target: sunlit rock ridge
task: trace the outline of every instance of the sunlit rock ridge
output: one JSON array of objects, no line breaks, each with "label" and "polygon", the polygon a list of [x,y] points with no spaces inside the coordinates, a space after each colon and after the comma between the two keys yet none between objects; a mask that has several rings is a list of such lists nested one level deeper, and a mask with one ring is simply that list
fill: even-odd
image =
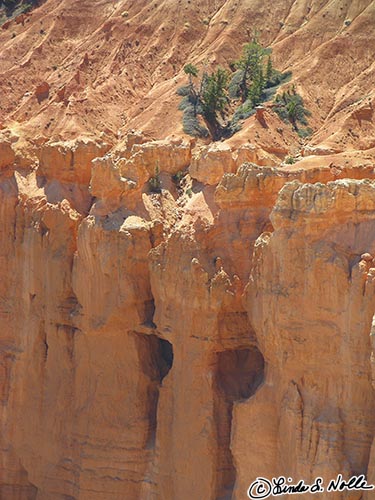
[{"label": "sunlit rock ridge", "polygon": [[[375,334],[375,132],[373,114],[375,79],[375,1],[276,0],[119,0],[48,0],[24,13],[21,1],[13,13],[2,11],[0,34],[0,336],[0,500],[245,500],[249,486],[257,478],[289,477],[311,484],[320,476],[325,486],[340,473],[344,478],[364,474],[369,484],[375,484],[375,411],[373,338]],[[278,116],[271,101],[241,124],[241,129],[230,138],[216,142],[190,137],[184,133],[177,89],[188,81],[183,69],[187,62],[213,69],[219,65],[229,69],[255,30],[264,47],[271,47],[275,68],[292,73],[290,82],[305,101],[313,134],[305,139]],[[374,491],[303,494],[304,499],[372,500]]]}]

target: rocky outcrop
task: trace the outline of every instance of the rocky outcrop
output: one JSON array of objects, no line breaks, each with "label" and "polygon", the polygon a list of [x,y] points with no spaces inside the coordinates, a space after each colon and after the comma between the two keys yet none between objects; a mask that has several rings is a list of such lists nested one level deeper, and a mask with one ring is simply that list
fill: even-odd
[{"label": "rocky outcrop", "polygon": [[213,185],[218,184],[225,172],[235,172],[235,162],[233,158],[232,151],[228,145],[220,143],[214,143],[196,151],[192,159],[190,169],[190,175],[196,180],[205,184]]},{"label": "rocky outcrop", "polygon": [[35,91],[35,95],[38,101],[38,103],[41,103],[43,100],[48,99],[50,90],[50,85],[47,83],[49,82],[43,82],[36,87]]},{"label": "rocky outcrop", "polygon": [[94,209],[95,213],[104,214],[125,207],[132,211],[136,210],[145,211],[142,207],[141,194],[150,190],[149,181],[154,178],[161,186],[170,190],[174,187],[171,178],[176,175],[183,175],[190,163],[191,157],[191,143],[180,139],[168,141],[153,141],[142,143],[135,142],[131,147],[130,153],[128,147],[129,140],[123,157],[122,152],[96,159],[93,163],[90,191],[97,200]]},{"label": "rocky outcrop", "polygon": [[[282,475],[309,483],[319,475],[325,480],[362,473],[375,485],[374,405],[375,267],[375,138],[373,122],[375,64],[372,0],[357,2],[322,2],[233,0],[173,2],[135,2],[47,0],[27,15],[6,22],[0,31],[1,102],[0,111],[0,500],[243,500],[252,480]],[[292,82],[310,113],[308,127],[296,133],[291,124],[281,121],[270,101],[239,122],[240,130],[228,139],[213,143],[184,136],[176,89],[188,83],[184,65],[191,62],[209,71],[237,60],[251,28],[258,26],[261,45],[272,48],[274,68],[292,72]],[[374,491],[332,494],[339,500],[373,500]],[[274,89],[266,89],[271,102]]]},{"label": "rocky outcrop", "polygon": [[68,142],[52,142],[43,145],[39,154],[39,166],[38,173],[50,180],[58,180],[65,183],[71,183],[88,185],[91,178],[91,162],[94,158],[103,156],[110,148],[109,144],[101,143],[96,143],[91,140],[80,140]]},{"label": "rocky outcrop", "polygon": [[[234,412],[236,433],[232,435],[232,445],[237,464],[247,464],[238,470],[238,491],[244,491],[249,482],[249,469],[253,477],[268,477],[271,470],[276,477],[282,475],[303,479],[310,484],[320,475],[326,483],[340,473],[348,476],[366,474],[374,432],[374,395],[371,383],[371,348],[369,336],[374,308],[374,269],[372,265],[374,242],[370,235],[375,224],[373,208],[375,189],[374,182],[345,180],[326,184],[304,185],[296,181],[283,187],[271,215],[274,232],[261,235],[255,245],[253,269],[246,290],[247,310],[267,366],[267,374],[264,384],[253,399],[237,405]],[[249,427],[258,430],[244,438],[244,429]],[[326,498],[325,494],[319,495],[306,494],[306,498]],[[361,498],[362,492],[357,492],[352,498]],[[347,498],[345,492],[336,498]],[[268,422],[263,424],[266,413]]]},{"label": "rocky outcrop", "polygon": [[189,172],[192,178],[207,185],[217,185],[221,180],[224,174],[235,174],[238,168],[245,163],[252,163],[258,166],[263,165],[268,166],[277,164],[262,148],[257,147],[253,144],[244,144],[237,148],[225,143],[213,143],[209,145],[196,148],[193,154]]},{"label": "rocky outcrop", "polygon": [[4,169],[5,168],[13,165],[15,161],[15,153],[9,140],[5,138],[0,138],[0,169]]},{"label": "rocky outcrop", "polygon": [[[374,402],[370,336],[375,308],[373,282],[375,187],[373,180],[333,180],[339,175],[372,176],[371,167],[335,170],[327,166],[308,170],[264,167],[247,163],[215,180],[215,186],[189,178],[198,162],[204,171],[205,150],[201,159],[190,142],[136,142],[124,151],[112,151],[97,159],[101,146],[90,144],[41,146],[39,167],[28,171],[10,166],[2,172],[0,187],[2,229],[0,304],[0,390],[2,406],[1,495],[9,500],[39,498],[98,500],[119,499],[245,498],[247,489],[256,476],[272,477],[284,474],[308,482],[318,475],[328,480],[340,473],[374,475]],[[149,188],[157,164],[162,185],[158,193]],[[240,152],[229,152],[234,167]]]}]

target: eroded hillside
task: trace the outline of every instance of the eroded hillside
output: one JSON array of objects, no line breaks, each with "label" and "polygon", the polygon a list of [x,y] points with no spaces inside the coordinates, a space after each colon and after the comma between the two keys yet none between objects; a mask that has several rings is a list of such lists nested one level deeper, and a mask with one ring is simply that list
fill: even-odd
[{"label": "eroded hillside", "polygon": [[[0,376],[1,432],[0,498],[8,500],[246,499],[248,486],[259,476],[269,478],[284,475],[310,483],[320,475],[326,483],[338,475],[366,474],[368,482],[375,482],[375,429],[372,339],[375,308],[375,184],[373,132],[375,3],[370,1],[171,1],[49,1],[0,29],[0,232]],[[176,90],[187,81],[182,67],[187,63],[230,66],[255,26],[263,46],[272,46],[275,68],[292,71],[292,81],[311,113],[312,138],[301,139],[267,102],[262,111],[244,121],[241,130],[225,141],[196,140],[183,134]],[[371,500],[373,492],[356,491],[350,500]],[[325,492],[303,497],[327,500]],[[329,496],[342,500],[350,498],[343,492]],[[283,162],[292,155],[295,164]]]}]

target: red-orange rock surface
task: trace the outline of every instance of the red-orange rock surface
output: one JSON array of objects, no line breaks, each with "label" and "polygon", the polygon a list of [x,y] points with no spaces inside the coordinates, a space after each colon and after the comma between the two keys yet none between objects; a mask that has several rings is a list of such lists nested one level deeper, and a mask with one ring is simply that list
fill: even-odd
[{"label": "red-orange rock surface", "polygon": [[[319,475],[325,480],[362,474],[375,485],[375,399],[374,392],[375,240],[374,99],[375,3],[370,0],[350,2],[226,0],[214,1],[47,1],[30,13],[6,22],[0,34],[0,368],[0,500],[242,500],[257,475],[270,479],[282,475],[311,482]],[[185,82],[183,67],[186,62],[227,65],[235,58],[255,27],[263,44],[272,46],[276,68],[293,71],[292,80],[311,111],[312,138],[301,140],[289,125],[281,121],[269,104],[244,122],[241,130],[228,140],[214,143],[192,139],[183,134],[176,89]],[[373,500],[374,491],[301,496],[303,498]]]}]

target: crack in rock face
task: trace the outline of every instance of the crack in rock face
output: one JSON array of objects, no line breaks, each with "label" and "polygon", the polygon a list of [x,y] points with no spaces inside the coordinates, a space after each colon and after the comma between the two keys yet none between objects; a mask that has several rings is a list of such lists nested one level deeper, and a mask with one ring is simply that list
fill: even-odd
[{"label": "crack in rock face", "polygon": [[236,478],[236,473],[231,450],[232,412],[234,403],[249,399],[254,395],[264,380],[264,358],[260,351],[255,347],[229,350],[217,353],[216,381],[218,396],[216,402],[215,415],[217,426],[217,444],[218,448],[217,463],[217,479],[216,490],[217,500],[231,500]]}]

